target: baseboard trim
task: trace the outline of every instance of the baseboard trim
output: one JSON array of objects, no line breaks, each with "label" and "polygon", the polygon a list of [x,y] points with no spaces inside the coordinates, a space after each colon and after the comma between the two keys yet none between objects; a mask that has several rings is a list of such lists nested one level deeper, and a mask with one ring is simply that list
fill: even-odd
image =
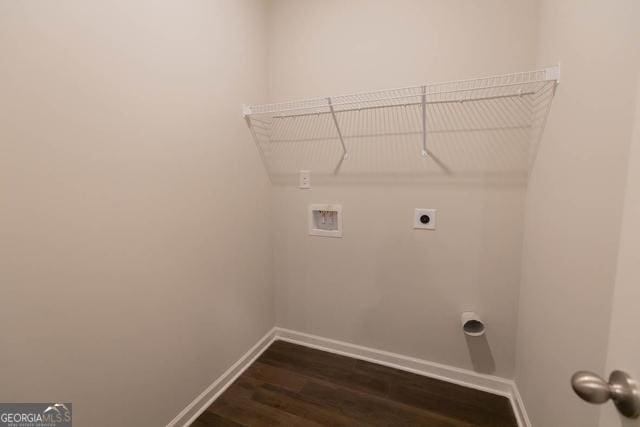
[{"label": "baseboard trim", "polygon": [[393,353],[279,327],[275,327],[271,330],[169,423],[166,427],[186,427],[192,424],[215,400],[219,396],[276,340],[281,340],[390,367],[506,397],[510,400],[519,427],[531,427],[521,396],[514,381],[500,377],[478,373],[473,371]]},{"label": "baseboard trim", "polygon": [[513,384],[511,400],[512,406],[520,427],[532,427],[532,425],[525,408],[524,402],[515,382]]},{"label": "baseboard trim", "polygon": [[531,427],[521,398],[514,381],[496,376],[482,374],[469,370],[424,360],[399,354],[358,345],[278,327],[275,327],[276,340],[281,340],[370,362],[448,382],[475,389],[506,397],[509,399],[515,414],[519,427]]},{"label": "baseboard trim", "polygon": [[276,328],[272,328],[252,347],[198,396],[171,421],[167,425],[167,427],[185,427],[189,426],[220,396],[276,339]]}]

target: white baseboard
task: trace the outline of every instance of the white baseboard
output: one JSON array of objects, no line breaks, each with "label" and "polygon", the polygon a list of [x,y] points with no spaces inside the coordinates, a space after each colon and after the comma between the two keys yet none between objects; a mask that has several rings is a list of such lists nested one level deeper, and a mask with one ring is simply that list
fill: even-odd
[{"label": "white baseboard", "polygon": [[531,427],[522,399],[513,380],[479,373],[473,371],[362,346],[278,327],[275,327],[220,377],[168,424],[168,427],[189,426],[224,390],[252,364],[273,341],[281,340],[342,355],[359,359],[475,389],[507,397],[510,401],[515,414],[519,427]]},{"label": "white baseboard", "polygon": [[276,339],[351,357],[452,383],[506,397],[509,399],[517,419],[519,427],[531,427],[521,398],[514,381],[500,377],[482,374],[469,370],[433,362],[344,342],[278,327],[276,327]]},{"label": "white baseboard", "polygon": [[519,427],[532,427],[532,424],[529,418],[525,408],[524,402],[514,381],[511,398],[510,397],[514,412],[518,421]]},{"label": "white baseboard", "polygon": [[273,328],[219,377],[197,397],[170,422],[167,425],[167,427],[185,427],[190,425],[221,395],[275,340],[276,328]]}]

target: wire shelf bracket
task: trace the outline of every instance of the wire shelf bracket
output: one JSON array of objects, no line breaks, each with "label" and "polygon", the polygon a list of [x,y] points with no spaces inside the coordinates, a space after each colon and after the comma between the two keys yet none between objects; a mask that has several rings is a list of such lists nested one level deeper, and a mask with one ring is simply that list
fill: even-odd
[{"label": "wire shelf bracket", "polygon": [[426,101],[426,86],[422,86],[421,106],[422,116],[422,149],[421,154],[423,158],[428,158],[427,143],[427,122],[426,124],[427,119],[426,110],[427,106]]},{"label": "wire shelf bracket", "polygon": [[336,129],[340,142],[342,146],[343,152],[342,160],[346,160],[348,157],[348,153],[344,140],[335,112],[330,96],[327,99],[328,106],[330,110],[333,122],[335,125]]}]

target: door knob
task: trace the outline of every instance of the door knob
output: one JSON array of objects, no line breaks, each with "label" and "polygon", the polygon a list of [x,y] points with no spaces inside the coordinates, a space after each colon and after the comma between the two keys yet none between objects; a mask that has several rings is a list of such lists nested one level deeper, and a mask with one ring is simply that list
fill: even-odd
[{"label": "door knob", "polygon": [[615,370],[610,375],[609,382],[595,374],[587,371],[578,371],[573,375],[571,380],[572,388],[579,397],[588,402],[596,404],[601,404],[611,399],[614,403],[620,413],[629,418],[637,418],[640,414],[640,394],[637,383],[627,374],[623,371]]}]

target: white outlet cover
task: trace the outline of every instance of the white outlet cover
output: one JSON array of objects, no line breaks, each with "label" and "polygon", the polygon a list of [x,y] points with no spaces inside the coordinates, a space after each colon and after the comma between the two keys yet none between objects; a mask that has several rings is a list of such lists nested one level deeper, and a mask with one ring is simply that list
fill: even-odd
[{"label": "white outlet cover", "polygon": [[300,170],[299,173],[299,188],[302,189],[310,189],[311,187],[311,171],[309,170]]},{"label": "white outlet cover", "polygon": [[436,229],[437,211],[436,209],[428,209],[416,208],[414,212],[414,222],[413,229],[423,229],[434,230]]}]

